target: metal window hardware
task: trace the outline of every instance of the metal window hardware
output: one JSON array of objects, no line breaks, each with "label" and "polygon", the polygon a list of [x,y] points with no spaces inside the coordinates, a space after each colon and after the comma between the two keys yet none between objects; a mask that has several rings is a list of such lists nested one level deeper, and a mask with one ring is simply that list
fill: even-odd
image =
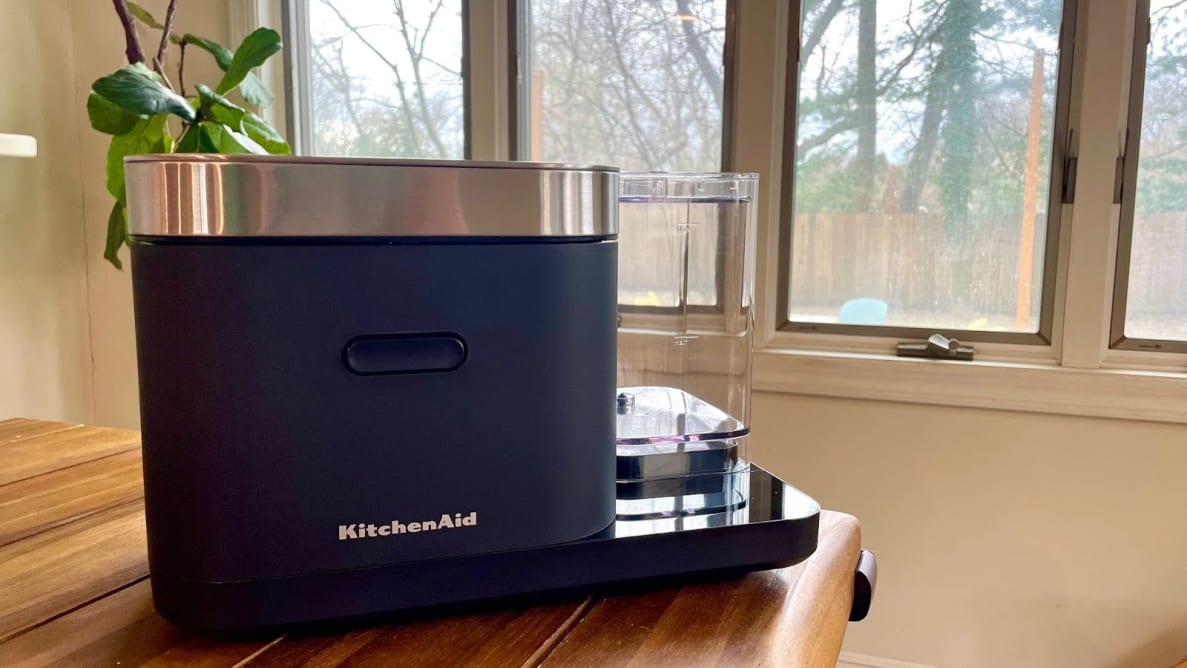
[{"label": "metal window hardware", "polygon": [[1117,157],[1115,164],[1115,172],[1112,202],[1114,204],[1121,204],[1123,199],[1125,184],[1125,157]]},{"label": "metal window hardware", "polygon": [[916,357],[938,359],[969,361],[973,360],[975,349],[971,346],[965,345],[955,338],[949,338],[937,333],[930,336],[925,343],[909,342],[899,343],[896,347],[896,355],[902,357]]},{"label": "metal window hardware", "polygon": [[1073,204],[1075,199],[1078,159],[1074,155],[1065,159],[1063,167],[1061,201],[1062,204]]},{"label": "metal window hardware", "polygon": [[1121,204],[1123,200],[1127,174],[1126,171],[1126,162],[1128,151],[1130,131],[1128,127],[1120,132],[1119,137],[1119,144],[1118,157],[1116,158],[1115,167],[1113,198],[1112,202],[1115,204]]}]

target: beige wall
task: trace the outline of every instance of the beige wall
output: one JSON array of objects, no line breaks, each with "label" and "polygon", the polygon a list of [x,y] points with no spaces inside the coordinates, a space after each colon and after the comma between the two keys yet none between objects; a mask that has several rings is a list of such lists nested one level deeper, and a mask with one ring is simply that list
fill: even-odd
[{"label": "beige wall", "polygon": [[1187,426],[760,393],[754,408],[754,458],[814,496],[826,507],[855,514],[861,520],[864,545],[877,553],[881,577],[870,619],[849,628],[846,650],[939,666],[1121,666],[1137,668],[1173,665],[1187,654]]},{"label": "beige wall", "polygon": [[72,70],[74,49],[63,2],[30,3],[19,0],[0,1],[0,131],[36,135],[41,155],[34,159],[0,158],[0,418],[16,415],[55,419],[91,420],[92,409],[83,205],[80,190],[82,172],[77,158],[79,131],[77,115],[64,109],[78,98]]},{"label": "beige wall", "polygon": [[[123,36],[109,2],[66,0],[0,0],[0,127],[0,132],[19,132],[38,136],[41,154],[35,160],[0,159],[0,329],[0,418],[17,415],[131,427],[138,425],[135,361],[129,275],[114,270],[101,258],[111,201],[103,183],[107,138],[89,129],[84,106],[90,82],[123,64]],[[228,34],[227,0],[182,1],[176,23],[181,30],[225,42]],[[214,78],[215,69],[203,52],[191,53],[187,79],[190,83]],[[161,17],[167,0],[147,0],[142,4]]]}]

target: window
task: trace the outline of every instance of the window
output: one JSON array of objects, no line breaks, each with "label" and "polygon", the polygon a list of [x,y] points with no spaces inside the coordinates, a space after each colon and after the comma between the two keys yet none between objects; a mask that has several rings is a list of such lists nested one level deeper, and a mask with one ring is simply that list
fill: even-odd
[{"label": "window", "polygon": [[[941,403],[1187,422],[1181,398],[1187,360],[1187,108],[1187,4],[1172,0],[683,0],[443,0],[430,32],[422,32],[436,0],[404,1],[407,22],[430,48],[422,80],[437,84],[439,107],[448,110],[449,155],[504,159],[607,163],[631,170],[759,171],[763,180],[754,204],[759,214],[756,388],[807,394]],[[319,152],[332,140],[353,146],[400,125],[365,119],[354,130],[344,102],[380,99],[406,117],[421,118],[399,103],[394,73],[326,6],[330,2],[364,34],[380,35],[386,58],[407,66],[392,0],[286,0],[290,54],[296,61],[288,107],[311,120],[312,91],[332,110]],[[643,327],[681,305],[668,294],[648,289],[647,266],[667,274],[683,257],[624,218],[620,237],[645,251],[621,261],[641,273],[623,278],[620,311],[627,326]],[[896,341],[925,337],[937,331],[975,343],[979,364],[919,363],[892,358]],[[688,257],[689,311],[698,317],[722,304],[712,252]],[[309,74],[314,42],[343,51],[339,71],[363,80],[320,94]],[[380,139],[388,154],[432,154],[418,144],[409,150]],[[697,237],[708,247],[717,236],[710,216]],[[297,123],[297,137],[311,134],[315,124]],[[1130,127],[1123,149],[1116,129]],[[1129,85],[1129,105],[1116,93]]]},{"label": "window", "polygon": [[[728,96],[729,8],[727,0],[666,0],[642,2],[567,0],[529,0],[520,4],[523,73],[519,97],[519,156],[537,161],[616,165],[625,171],[715,172],[727,169],[729,100]],[[664,209],[626,204],[620,213],[621,267],[619,292],[620,312],[667,313],[679,306],[675,293],[659,290],[657,277],[684,276],[690,307],[719,308],[725,227],[704,211],[717,209],[716,204],[667,205]],[[687,254],[675,245],[669,227],[679,225],[689,228]]]},{"label": "window", "polygon": [[1123,348],[1187,351],[1187,99],[1183,92],[1187,87],[1187,4],[1179,0],[1144,0],[1139,5],[1131,91],[1129,133],[1125,156],[1122,195],[1123,214],[1119,233],[1112,333],[1113,346]]},{"label": "window", "polygon": [[1046,344],[1050,338],[1069,72],[1061,56],[1061,24],[1071,16],[1061,0],[945,0],[941,2],[804,0],[800,18],[799,65],[788,74],[796,105],[788,108],[785,154],[780,307],[783,329],[840,333],[895,334],[958,332],[962,338]]},{"label": "window", "polygon": [[464,0],[294,0],[288,5],[293,14],[299,87],[303,94],[298,101],[297,126],[301,153],[314,155],[465,158],[467,140],[464,65]]},{"label": "window", "polygon": [[625,170],[654,170],[712,172],[722,170],[727,109],[727,2],[723,0],[660,0],[649,2],[566,0],[531,0],[521,3],[525,43],[521,45],[523,68],[519,116],[519,153],[523,159],[616,165]]}]

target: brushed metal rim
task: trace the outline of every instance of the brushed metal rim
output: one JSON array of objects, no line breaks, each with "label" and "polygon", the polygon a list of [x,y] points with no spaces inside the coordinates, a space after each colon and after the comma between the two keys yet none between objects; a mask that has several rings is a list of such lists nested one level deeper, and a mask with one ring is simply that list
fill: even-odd
[{"label": "brushed metal rim", "polygon": [[603,165],[518,161],[481,161],[461,159],[421,159],[283,155],[174,153],[170,154],[139,154],[125,157],[125,164],[136,163],[174,163],[183,164],[202,163],[225,164],[269,164],[391,166],[463,169],[505,169],[539,171],[595,172],[620,173],[619,167]]},{"label": "brushed metal rim", "polygon": [[130,156],[125,163],[130,234],[134,237],[413,238],[440,237],[613,237],[618,231],[619,172],[616,168],[531,163],[270,156],[220,156],[203,154]]}]

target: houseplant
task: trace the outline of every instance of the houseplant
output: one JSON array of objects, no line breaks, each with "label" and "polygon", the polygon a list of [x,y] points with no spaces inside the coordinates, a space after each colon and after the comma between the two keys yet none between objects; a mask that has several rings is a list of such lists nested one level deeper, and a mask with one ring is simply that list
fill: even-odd
[{"label": "houseplant", "polygon": [[[178,35],[174,28],[177,0],[170,0],[162,23],[135,2],[112,0],[123,29],[128,65],[94,82],[86,104],[91,127],[112,137],[106,160],[107,189],[116,200],[109,215],[104,256],[115,268],[122,269],[119,251],[128,241],[127,213],[123,161],[128,154],[157,153],[288,154],[291,148],[274,128],[249,108],[264,108],[272,102],[272,95],[251,72],[282,48],[280,35],[270,28],[260,28],[248,35],[234,51],[210,40],[186,33]],[[184,73],[186,48],[193,46],[211,55],[224,75],[213,87],[197,83],[192,93],[186,90]],[[150,55],[141,46],[137,24],[160,33],[156,51]],[[170,79],[165,66],[169,49],[177,46],[176,86]],[[241,105],[226,96],[236,90],[246,104]]]}]

